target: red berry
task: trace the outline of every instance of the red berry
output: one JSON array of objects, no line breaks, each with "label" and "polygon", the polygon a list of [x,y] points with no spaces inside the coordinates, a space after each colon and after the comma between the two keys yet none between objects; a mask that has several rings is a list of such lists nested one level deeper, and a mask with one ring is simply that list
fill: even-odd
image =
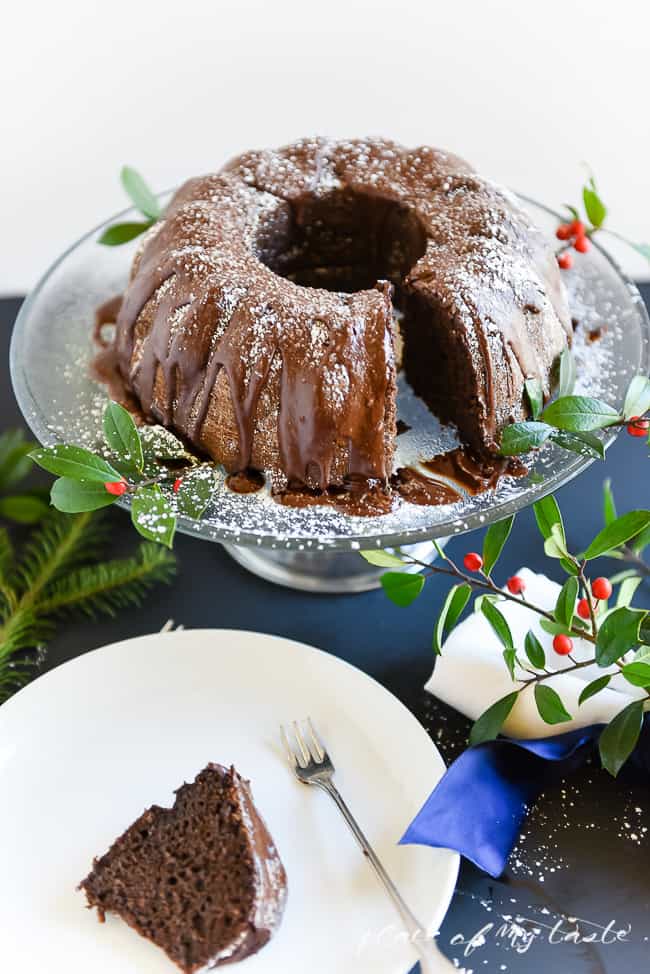
[{"label": "red berry", "polygon": [[591,587],[592,593],[595,598],[602,601],[609,599],[612,593],[612,586],[609,580],[605,577],[598,577],[592,582]]},{"label": "red berry", "polygon": [[569,224],[562,224],[557,227],[556,233],[556,237],[560,240],[565,241],[571,238],[571,228]]},{"label": "red berry", "polygon": [[553,640],[553,648],[556,653],[560,655],[568,655],[573,650],[573,642],[569,636],[562,634],[557,634]]},{"label": "red berry", "polygon": [[575,237],[581,237],[585,236],[585,227],[583,222],[579,220],[574,220],[569,226],[569,230],[570,236]]},{"label": "red berry", "polygon": [[578,601],[577,608],[577,613],[580,618],[588,621],[591,617],[589,602],[586,598],[582,598]]},{"label": "red berry", "polygon": [[573,265],[573,259],[570,253],[566,252],[559,255],[557,259],[559,267],[564,270],[570,269]]},{"label": "red berry", "polygon": [[464,557],[463,562],[464,566],[468,571],[477,572],[483,567],[483,559],[477,552],[469,552]]},{"label": "red berry", "polygon": [[182,483],[182,478],[178,477],[174,482],[173,487],[173,492],[176,493],[179,491]]},{"label": "red berry", "polygon": [[627,431],[629,435],[637,437],[644,437],[650,428],[650,420],[638,416],[630,417],[630,421],[627,426]]},{"label": "red berry", "polygon": [[507,580],[506,584],[508,589],[510,593],[515,595],[519,594],[523,592],[526,586],[524,580],[519,576],[512,576]]},{"label": "red berry", "polygon": [[109,494],[116,496],[121,496],[127,491],[128,487],[126,482],[123,480],[116,482],[105,482],[104,487]]},{"label": "red berry", "polygon": [[577,237],[574,244],[574,248],[577,252],[581,253],[585,253],[589,251],[591,246],[590,240],[586,236],[582,235]]}]

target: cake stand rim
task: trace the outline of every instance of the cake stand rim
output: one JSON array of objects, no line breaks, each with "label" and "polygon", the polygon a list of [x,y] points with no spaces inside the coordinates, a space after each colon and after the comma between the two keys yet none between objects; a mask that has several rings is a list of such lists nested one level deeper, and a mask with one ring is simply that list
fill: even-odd
[{"label": "cake stand rim", "polygon": [[[458,515],[455,521],[401,531],[336,535],[286,537],[268,532],[241,531],[182,516],[177,516],[177,530],[190,536],[214,542],[257,548],[332,552],[392,548],[440,538],[448,538],[476,530],[523,510],[567,484],[590,467],[596,458],[576,454],[565,468],[552,475],[542,483],[533,485],[530,490],[513,498],[506,498],[484,511]],[[21,340],[30,310],[50,279],[70,255],[105,228],[137,211],[132,207],[126,207],[86,232],[63,251],[41,276],[21,305],[12,330],[9,359],[11,380],[15,396],[24,419],[37,440],[45,446],[63,442],[48,429],[48,438],[36,420],[36,413],[30,408],[27,398],[35,399],[20,373]],[[640,329],[639,374],[647,374],[650,370],[650,315],[637,286],[606,248],[595,239],[593,245],[625,287],[638,313]],[[518,199],[559,220],[563,217],[559,212],[525,193],[509,190]],[[613,444],[621,431],[620,427],[611,427],[602,431],[605,451]],[[162,204],[175,192],[174,188],[155,194]],[[128,510],[130,506],[128,499],[119,498],[114,505]]]}]

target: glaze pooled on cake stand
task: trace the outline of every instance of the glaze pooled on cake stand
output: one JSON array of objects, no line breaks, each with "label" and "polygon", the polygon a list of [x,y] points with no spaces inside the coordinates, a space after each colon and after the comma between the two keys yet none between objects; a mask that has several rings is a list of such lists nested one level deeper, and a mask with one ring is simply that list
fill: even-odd
[{"label": "glaze pooled on cake stand", "polygon": [[[178,530],[207,540],[221,542],[242,565],[273,582],[318,592],[360,591],[377,586],[380,570],[371,568],[358,556],[358,550],[409,545],[420,560],[430,560],[435,552],[429,539],[442,539],[487,525],[526,507],[581,473],[593,461],[551,445],[529,460],[526,476],[501,478],[495,489],[464,495],[456,503],[422,507],[398,499],[391,513],[367,517],[352,516],[330,506],[289,507],[275,502],[267,489],[242,495],[226,487],[226,475],[218,471],[215,497],[199,522],[179,516]],[[53,265],[23,305],[14,329],[11,350],[11,372],[16,397],[29,426],[41,443],[74,442],[92,449],[102,442],[101,419],[107,398],[105,389],[90,377],[90,364],[95,352],[92,335],[96,308],[124,289],[138,241],[116,248],[99,247],[96,241],[104,228],[116,221],[136,218],[130,209],[87,234]],[[597,397],[620,408],[632,376],[649,371],[650,324],[640,295],[604,251],[596,246],[577,260],[575,270],[564,273],[572,316],[579,322],[574,345],[578,376],[576,391]],[[401,379],[398,397],[398,417],[410,428],[398,436],[394,468],[411,468],[459,445],[453,429],[442,426]],[[533,201],[521,199],[535,223],[551,236],[559,217]],[[600,434],[606,446],[613,442],[617,428]]]}]

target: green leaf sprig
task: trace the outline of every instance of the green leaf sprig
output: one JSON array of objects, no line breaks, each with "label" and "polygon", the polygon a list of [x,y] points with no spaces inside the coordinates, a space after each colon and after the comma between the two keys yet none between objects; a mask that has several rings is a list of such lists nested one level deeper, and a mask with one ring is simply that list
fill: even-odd
[{"label": "green leaf sprig", "polygon": [[74,444],[60,444],[50,447],[31,449],[28,455],[34,462],[57,477],[50,492],[51,504],[61,512],[75,514],[98,510],[116,503],[123,496],[130,500],[132,522],[137,531],[146,539],[172,548],[178,515],[199,519],[209,504],[216,486],[214,465],[207,463],[200,463],[186,453],[178,440],[176,456],[181,458],[183,467],[180,473],[176,466],[172,469],[143,439],[129,412],[116,402],[108,402],[103,419],[103,429],[108,457]]},{"label": "green leaf sprig", "polygon": [[574,362],[570,350],[566,349],[560,357],[559,397],[543,408],[541,389],[536,380],[526,380],[525,392],[534,419],[510,424],[504,428],[499,451],[505,456],[521,455],[540,448],[547,442],[552,442],[563,449],[596,459],[605,459],[604,443],[596,433],[611,427],[626,426],[630,434],[644,438],[650,443],[650,422],[647,415],[650,410],[650,378],[643,375],[635,376],[628,387],[622,412],[600,399],[572,394],[576,374],[568,363]]},{"label": "green leaf sprig", "polygon": [[[503,658],[513,684],[513,691],[491,705],[475,722],[470,733],[470,744],[477,745],[498,735],[522,693],[531,692],[541,719],[549,725],[561,724],[572,719],[556,688],[548,683],[558,672],[548,668],[545,650],[532,628],[526,634],[523,647],[517,645],[500,604],[510,600],[525,606],[539,617],[539,627],[554,636],[553,650],[564,655],[563,673],[595,665],[605,672],[584,686],[578,702],[578,707],[607,688],[616,674],[641,692],[640,699],[622,710],[602,732],[599,743],[602,766],[616,775],[634,749],[640,731],[644,709],[650,709],[650,610],[630,606],[641,581],[650,575],[650,567],[643,561],[643,552],[650,544],[650,510],[637,510],[618,515],[611,485],[606,481],[603,490],[603,527],[581,554],[572,553],[557,500],[551,495],[534,504],[534,513],[547,557],[557,560],[567,576],[552,611],[528,601],[522,578],[509,579],[505,588],[499,588],[492,575],[513,528],[513,516],[491,525],[485,535],[482,556],[471,552],[462,569],[438,546],[439,560],[429,565],[399,549],[390,552],[364,551],[360,553],[371,565],[391,569],[380,578],[386,595],[397,605],[407,607],[421,595],[430,576],[445,575],[454,580],[433,628],[433,652],[444,653],[444,641],[462,617],[474,594],[474,611],[482,612],[501,646]],[[604,556],[628,562],[629,567],[608,580],[601,577],[592,585],[587,573],[593,561]],[[571,652],[576,637],[592,647],[591,656],[576,659]],[[615,603],[611,605],[614,585],[619,585]],[[645,395],[639,384],[637,392]]]},{"label": "green leaf sprig", "polygon": [[650,244],[633,242],[605,225],[608,214],[608,208],[602,198],[593,174],[589,169],[587,179],[582,188],[581,205],[563,204],[568,216],[568,222],[561,222],[556,230],[556,237],[563,243],[556,252],[559,265],[564,271],[570,269],[573,264],[572,250],[584,254],[590,249],[591,241],[596,234],[604,233],[619,239],[650,262]]},{"label": "green leaf sprig", "polygon": [[115,224],[107,228],[98,239],[98,243],[108,246],[118,246],[130,241],[145,232],[159,220],[162,214],[162,209],[156,196],[147,184],[141,174],[131,167],[125,165],[120,172],[120,180],[125,191],[134,205],[144,217],[143,221],[134,221]]}]

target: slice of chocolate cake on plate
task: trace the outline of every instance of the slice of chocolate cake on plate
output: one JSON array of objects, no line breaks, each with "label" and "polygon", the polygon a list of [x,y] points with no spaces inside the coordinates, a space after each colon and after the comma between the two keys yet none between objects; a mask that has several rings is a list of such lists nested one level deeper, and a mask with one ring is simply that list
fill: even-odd
[{"label": "slice of chocolate cake on plate", "polygon": [[210,763],[192,782],[179,788],[172,808],[156,806],[147,809],[113,844],[106,854],[94,860],[91,872],[81,883],[90,907],[95,907],[102,922],[108,912],[116,913],[136,931],[160,947],[185,974],[191,974],[241,959],[261,949],[269,940],[282,917],[287,891],[286,874],[271,836],[253,802],[249,784],[234,770]]}]

